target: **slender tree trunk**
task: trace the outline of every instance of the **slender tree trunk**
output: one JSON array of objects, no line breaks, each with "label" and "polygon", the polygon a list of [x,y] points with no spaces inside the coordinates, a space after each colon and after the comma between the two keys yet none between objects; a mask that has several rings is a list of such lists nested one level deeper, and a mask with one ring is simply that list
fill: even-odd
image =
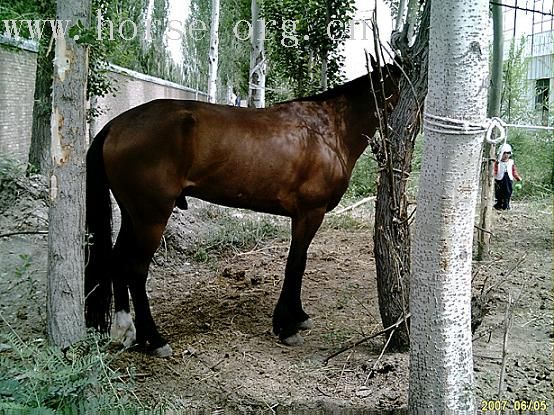
[{"label": "slender tree trunk", "polygon": [[328,89],[328,54],[329,53],[325,52],[322,55],[321,76],[321,89],[324,91]]},{"label": "slender tree trunk", "polygon": [[216,101],[217,87],[218,54],[219,34],[219,24],[220,4],[220,0],[211,0],[211,7],[212,5],[211,14],[210,39],[208,74],[208,101],[213,103]]},{"label": "slender tree trunk", "polygon": [[[320,83],[321,89],[324,91],[328,89],[328,62],[329,48],[326,44],[321,52],[321,79]],[[329,27],[330,21],[331,11],[331,7],[330,0],[325,0],[325,23],[326,27]]]},{"label": "slender tree trunk", "polygon": [[[430,7],[428,3],[421,17],[421,23],[417,39],[412,48],[405,50],[405,63],[403,67],[410,80],[403,78],[400,83],[400,100],[389,118],[388,133],[382,132],[377,140],[370,143],[380,167],[375,208],[374,250],[380,313],[384,328],[390,326],[408,314],[410,266],[410,236],[408,202],[406,195],[406,186],[411,170],[411,163],[415,141],[420,129],[421,109],[427,90],[427,81],[429,21]],[[407,323],[398,328],[391,337],[390,346],[392,350],[407,350],[410,342]]]},{"label": "slender tree trunk", "polygon": [[[88,61],[88,50],[73,39],[58,32],[56,36],[52,109],[52,172],[50,178],[50,198],[49,221],[47,309],[48,315],[48,333],[50,341],[61,348],[65,348],[85,336],[84,303],[85,187],[86,119],[86,92]],[[79,20],[88,28],[90,16],[90,0],[59,0],[57,7],[57,18],[63,20],[70,20],[74,26]]]},{"label": "slender tree trunk", "polygon": [[[477,260],[483,260],[489,258],[492,223],[492,217],[494,194],[494,179],[493,174],[495,154],[495,145],[485,142],[483,152],[485,159],[483,160],[480,179],[481,187],[481,192],[479,222],[479,229],[477,235]],[[493,50],[491,80],[489,92],[488,109],[488,117],[498,117],[500,114],[502,87],[503,65],[503,23],[502,6],[498,4],[492,4],[493,26]]]},{"label": "slender tree trunk", "polygon": [[[33,116],[31,142],[29,153],[29,167],[34,171],[47,175],[51,165],[50,145],[51,141],[51,130],[50,126],[52,103],[53,51],[50,47],[50,40],[52,36],[52,31],[50,25],[44,25],[42,37],[39,41],[39,49],[37,61],[37,69],[35,79],[35,86],[33,108]],[[45,5],[42,11],[46,17],[51,17],[54,13],[55,9],[55,5],[52,0],[48,0]]]},{"label": "slender tree trunk", "polygon": [[[472,241],[483,134],[460,133],[440,126],[445,121],[435,122],[427,115],[427,121],[424,126],[425,143],[418,197],[414,244],[412,248],[412,277],[410,283],[411,331],[409,413],[444,413],[475,414],[471,325],[471,277]],[[426,99],[426,114],[482,124],[486,114],[486,80],[488,69],[488,0],[444,0],[432,2],[431,13],[429,59],[429,92]]]},{"label": "slender tree trunk", "polygon": [[253,27],[251,44],[250,67],[250,72],[248,106],[255,108],[265,108],[265,94],[266,68],[264,44],[265,34],[265,26],[259,17],[259,5],[257,0],[251,0],[252,26]]}]

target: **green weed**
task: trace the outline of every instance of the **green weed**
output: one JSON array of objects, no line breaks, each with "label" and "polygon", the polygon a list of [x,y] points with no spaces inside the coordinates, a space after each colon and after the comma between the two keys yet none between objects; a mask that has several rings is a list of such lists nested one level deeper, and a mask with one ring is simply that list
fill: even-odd
[{"label": "green weed", "polygon": [[358,199],[372,195],[374,195],[376,191],[377,163],[374,158],[369,147],[359,158],[353,170],[349,185],[344,197],[349,200]]},{"label": "green weed", "polygon": [[530,198],[543,198],[551,196],[554,188],[554,157],[553,132],[543,132],[537,133],[526,131],[519,131],[515,130],[510,132],[509,143],[512,145],[515,163],[519,172],[523,179],[521,188],[515,187],[513,195],[514,199]]},{"label": "green weed", "polygon": [[322,229],[347,230],[352,230],[373,229],[373,222],[372,218],[363,219],[355,217],[348,213],[337,215],[327,215],[322,225]]},{"label": "green weed", "polygon": [[251,249],[258,245],[273,239],[282,239],[288,234],[286,227],[276,221],[266,217],[259,219],[246,215],[242,218],[233,217],[224,209],[210,206],[202,214],[203,220],[213,222],[212,228],[204,238],[193,248],[188,253],[196,262],[211,262],[223,254]]},{"label": "green weed", "polygon": [[116,413],[135,414],[155,411],[143,406],[132,392],[133,382],[133,372],[128,373],[124,376],[109,366],[118,355],[108,353],[108,341],[91,332],[85,339],[63,352],[57,348],[50,346],[41,338],[31,342],[24,341],[12,330],[10,333],[0,335],[0,413],[26,413],[59,414],[88,413],[101,414]]}]

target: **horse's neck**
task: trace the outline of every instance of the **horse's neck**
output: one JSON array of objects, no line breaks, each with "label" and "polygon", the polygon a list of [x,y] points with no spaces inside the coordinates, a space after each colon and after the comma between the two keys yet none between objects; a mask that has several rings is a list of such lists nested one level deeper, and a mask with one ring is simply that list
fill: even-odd
[{"label": "horse's neck", "polygon": [[347,157],[347,163],[350,169],[352,169],[357,160],[363,152],[368,146],[368,139],[375,133],[375,127],[370,106],[366,100],[359,99],[359,96],[354,99],[348,99],[351,97],[344,97],[342,101],[337,101],[337,113],[344,125],[344,133],[340,135],[339,139]]}]

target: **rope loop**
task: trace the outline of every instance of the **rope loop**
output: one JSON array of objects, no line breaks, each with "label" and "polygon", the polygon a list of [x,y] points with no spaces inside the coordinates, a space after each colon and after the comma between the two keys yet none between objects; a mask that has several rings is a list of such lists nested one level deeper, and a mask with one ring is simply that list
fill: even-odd
[{"label": "rope loop", "polygon": [[[474,123],[467,120],[454,119],[430,114],[426,112],[424,115],[424,125],[427,130],[438,133],[452,135],[475,135],[485,133],[485,139],[488,143],[495,144],[502,142],[506,142],[507,138],[506,129],[509,126],[503,120],[498,117],[494,117],[485,120],[483,124]],[[496,129],[499,136],[493,139],[493,134]]]},{"label": "rope loop", "polygon": [[[493,117],[487,120],[488,124],[485,138],[488,143],[493,144],[497,144],[503,141],[506,142],[506,129],[507,125],[503,120],[498,117]],[[498,137],[495,139],[492,138],[492,134],[496,128],[498,131]]]},{"label": "rope loop", "polygon": [[480,124],[473,123],[467,120],[462,120],[449,118],[435,115],[424,112],[424,125],[427,130],[443,134],[456,135],[473,135],[485,132],[487,128]]}]

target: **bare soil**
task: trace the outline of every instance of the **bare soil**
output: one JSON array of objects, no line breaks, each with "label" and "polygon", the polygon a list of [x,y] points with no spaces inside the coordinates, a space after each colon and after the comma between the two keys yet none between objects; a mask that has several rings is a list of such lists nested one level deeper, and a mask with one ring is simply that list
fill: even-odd
[{"label": "bare soil", "polygon": [[[280,290],[288,247],[287,239],[271,240],[248,251],[227,253],[211,263],[196,263],[183,254],[214,226],[203,213],[204,204],[192,202],[189,212],[176,211],[151,270],[149,292],[155,320],[175,351],[170,359],[157,359],[136,351],[125,351],[117,365],[123,370],[134,369],[136,382],[135,393],[144,404],[153,405],[161,402],[177,411],[194,409],[214,413],[287,413],[299,411],[331,413],[363,413],[406,408],[408,393],[408,354],[381,353],[386,340],[382,335],[327,360],[334,352],[382,329],[378,308],[372,245],[372,212],[367,208],[344,229],[332,217],[318,233],[310,249],[303,290],[304,308],[313,318],[316,328],[304,333],[305,343],[298,347],[285,347],[271,332],[271,315]],[[505,350],[505,381],[501,386],[500,400],[512,405],[517,400],[545,401],[552,413],[552,214],[551,200],[536,202],[513,202],[513,211],[495,213],[493,250],[491,260],[474,264],[474,293],[493,286],[488,295],[488,311],[474,336],[474,353],[477,407],[481,409],[483,401],[498,400],[499,380]],[[45,335],[45,287],[47,242],[45,235],[15,235],[0,238],[0,330],[8,330],[8,324],[21,335],[31,340]],[[22,186],[15,197],[0,196],[0,233],[45,229],[46,206],[43,193]],[[513,317],[506,337],[506,310],[510,298],[515,302],[512,306]]]}]

